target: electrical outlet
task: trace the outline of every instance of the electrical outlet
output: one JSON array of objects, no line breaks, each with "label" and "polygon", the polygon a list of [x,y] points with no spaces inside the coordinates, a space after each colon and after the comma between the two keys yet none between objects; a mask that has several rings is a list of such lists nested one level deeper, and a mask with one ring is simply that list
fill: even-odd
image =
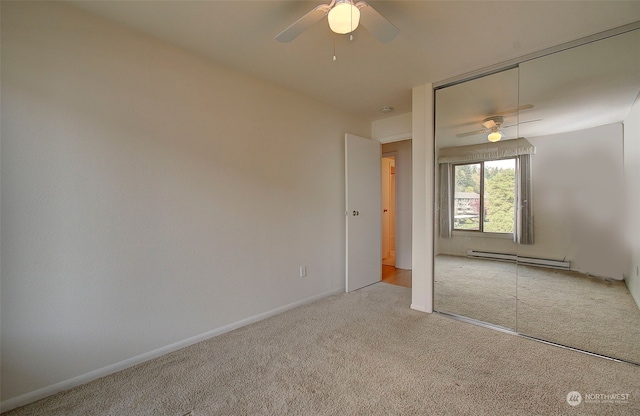
[{"label": "electrical outlet", "polygon": [[300,269],[300,277],[306,277],[307,273],[306,266],[301,266]]}]

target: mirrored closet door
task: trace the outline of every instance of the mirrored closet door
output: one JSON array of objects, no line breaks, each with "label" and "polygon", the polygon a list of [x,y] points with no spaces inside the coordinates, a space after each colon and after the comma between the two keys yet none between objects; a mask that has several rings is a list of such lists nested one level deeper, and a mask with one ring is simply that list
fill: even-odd
[{"label": "mirrored closet door", "polygon": [[532,337],[631,362],[640,363],[640,229],[637,215],[640,198],[640,53],[640,30],[632,30],[524,62],[512,68],[436,90],[436,98],[434,307],[436,311],[484,322]]},{"label": "mirrored closet door", "polygon": [[[517,245],[513,243],[515,211],[515,175],[516,161],[513,144],[518,143],[518,67],[435,91],[436,93],[436,123],[435,146],[436,204],[435,271],[434,306],[437,311],[465,317],[511,329],[516,329],[516,262],[484,260],[486,253],[499,253],[503,257],[516,258]],[[500,135],[500,140],[492,142],[488,139],[491,134]]]}]

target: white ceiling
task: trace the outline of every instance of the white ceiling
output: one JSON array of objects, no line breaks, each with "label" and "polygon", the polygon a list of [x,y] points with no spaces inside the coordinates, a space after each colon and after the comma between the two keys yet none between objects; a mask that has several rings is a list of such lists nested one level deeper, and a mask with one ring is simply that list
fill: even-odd
[{"label": "white ceiling", "polygon": [[[77,7],[120,23],[206,57],[218,63],[298,91],[339,108],[372,120],[383,118],[380,108],[389,105],[397,108],[393,115],[411,111],[411,88],[428,82],[437,82],[461,74],[496,64],[569,41],[640,20],[640,1],[370,1],[373,7],[400,29],[400,34],[391,42],[384,44],[373,38],[363,27],[357,29],[353,42],[346,36],[332,35],[325,21],[321,21],[290,43],[278,43],[273,37],[322,1],[199,1],[176,0],[172,1],[70,1]],[[337,60],[332,61],[335,40]]]}]

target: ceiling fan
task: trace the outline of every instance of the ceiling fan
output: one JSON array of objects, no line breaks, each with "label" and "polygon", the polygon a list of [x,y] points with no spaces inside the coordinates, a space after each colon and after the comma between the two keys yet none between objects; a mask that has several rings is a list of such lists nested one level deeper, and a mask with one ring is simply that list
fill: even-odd
[{"label": "ceiling fan", "polygon": [[360,23],[379,40],[384,43],[388,42],[394,39],[399,32],[395,26],[364,1],[360,1],[356,3],[352,0],[333,0],[328,4],[321,4],[303,16],[275,37],[280,42],[290,42],[324,17],[327,16],[329,25],[332,31],[339,34],[349,34],[356,30]]},{"label": "ceiling fan", "polygon": [[[533,108],[533,105],[529,104],[525,104],[516,108],[500,112],[493,115],[482,120],[480,124],[484,129],[463,133],[457,134],[456,137],[461,138],[481,134],[488,134],[487,139],[492,142],[496,142],[500,140],[504,137],[504,133],[501,130],[501,128],[509,128],[517,124],[511,125],[503,126],[504,120],[504,116],[507,115],[516,113],[522,110]],[[531,120],[527,122],[541,121],[539,120]]]}]

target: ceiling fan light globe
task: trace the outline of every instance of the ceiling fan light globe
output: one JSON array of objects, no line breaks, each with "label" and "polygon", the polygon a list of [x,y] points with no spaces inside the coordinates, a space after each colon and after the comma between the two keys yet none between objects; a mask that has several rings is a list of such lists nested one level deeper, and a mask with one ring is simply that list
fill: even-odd
[{"label": "ceiling fan light globe", "polygon": [[332,31],[339,34],[345,34],[353,32],[358,27],[360,18],[360,11],[350,0],[346,0],[341,2],[340,1],[328,12],[328,19],[329,25]]},{"label": "ceiling fan light globe", "polygon": [[495,142],[500,141],[503,136],[501,132],[497,131],[496,131],[489,133],[488,137],[487,137],[490,142]]}]

